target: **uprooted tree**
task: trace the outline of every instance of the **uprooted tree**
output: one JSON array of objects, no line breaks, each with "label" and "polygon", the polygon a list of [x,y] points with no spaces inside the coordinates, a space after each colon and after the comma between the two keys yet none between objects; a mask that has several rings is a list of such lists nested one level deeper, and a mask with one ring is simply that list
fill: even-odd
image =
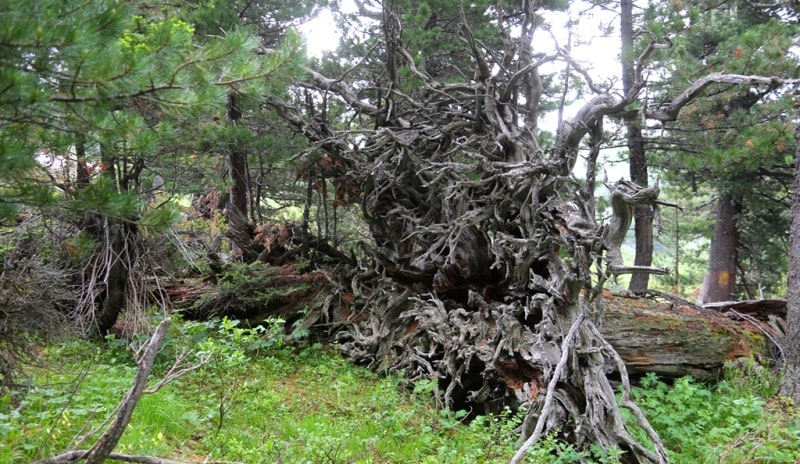
[{"label": "uprooted tree", "polygon": [[[376,21],[375,41],[361,60],[335,78],[308,68],[307,93],[318,93],[320,98],[307,97],[303,108],[272,97],[269,103],[314,144],[316,159],[324,161],[324,174],[338,185],[336,201],[360,204],[373,241],[340,291],[343,307],[337,336],[341,349],[352,358],[377,370],[402,371],[413,378],[438,378],[443,405],[484,412],[515,401],[531,404],[522,432],[528,440],[513,461],[520,462],[526,448],[544,433],[557,431],[580,448],[592,443],[623,449],[628,462],[666,462],[666,453],[658,437],[630,397],[625,364],[599,331],[603,319],[602,286],[608,277],[621,272],[653,272],[658,270],[623,266],[617,249],[630,224],[632,204],[644,202],[656,206],[658,190],[624,182],[611,186],[614,217],[604,225],[595,220],[594,188],[605,120],[639,118],[667,122],[675,119],[681,108],[713,84],[773,85],[788,82],[777,78],[714,74],[702,79],[672,100],[647,108],[630,108],[645,85],[642,65],[660,44],[648,33],[635,61],[633,82],[624,95],[594,84],[589,74],[560,47],[539,52],[533,39],[548,36],[540,15],[548,2],[523,1],[520,5],[465,10],[463,4],[430,12],[424,31],[438,27],[449,34],[448,52],[431,61],[409,45],[414,41],[409,18],[395,2],[361,4],[361,14]],[[595,95],[572,119],[561,121],[552,143],[543,142],[538,124],[547,94],[543,65],[556,62],[568,63]],[[617,405],[630,409],[650,438],[649,447],[638,442],[628,432]],[[587,171],[583,183],[572,176],[581,150],[585,152]],[[612,371],[620,372],[622,391],[619,403],[607,376]],[[349,112],[337,114],[330,102],[340,102]],[[494,36],[488,35],[478,24],[491,24]]]}]

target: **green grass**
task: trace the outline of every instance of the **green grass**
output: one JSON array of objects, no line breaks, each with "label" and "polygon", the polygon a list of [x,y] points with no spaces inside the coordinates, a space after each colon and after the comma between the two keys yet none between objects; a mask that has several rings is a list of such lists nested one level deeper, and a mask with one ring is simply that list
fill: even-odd
[{"label": "green grass", "polygon": [[[171,383],[154,394],[143,396],[116,451],[127,453],[158,456],[187,461],[220,460],[252,463],[425,462],[507,462],[514,453],[516,437],[511,431],[513,421],[477,421],[466,427],[452,413],[435,410],[428,397],[411,393],[398,378],[379,375],[351,365],[330,350],[316,344],[299,350],[274,343],[271,349],[248,350],[256,339],[263,341],[268,334],[252,334],[244,328],[235,338],[233,325],[221,330],[211,325],[198,330],[196,325],[173,334],[173,341],[161,352],[155,375],[164,374],[174,353],[192,337],[197,347],[216,352],[214,357],[204,368]],[[74,341],[45,349],[40,359],[49,368],[33,370],[34,380],[29,390],[0,398],[0,462],[23,462],[54,455],[77,446],[81,438],[94,429],[102,426],[129,386],[137,370],[131,353],[120,340],[109,344]]]},{"label": "green grass", "polygon": [[[265,331],[242,329],[233,320],[199,324],[175,324],[155,366],[154,378],[164,375],[179,352],[191,347],[195,356],[213,353],[210,363],[153,393],[142,397],[116,451],[170,458],[189,462],[232,461],[251,463],[480,463],[508,462],[515,451],[517,437],[513,430],[521,419],[509,411],[463,424],[458,413],[435,410],[430,397],[434,382],[419,382],[412,390],[399,378],[379,375],[354,366],[318,344],[295,349],[282,345],[282,321],[274,320]],[[670,387],[651,375],[634,394],[668,446],[672,463],[797,462],[800,458],[800,429],[793,407],[767,398],[775,388],[770,374],[750,369],[745,377],[738,371],[713,388],[684,378]],[[128,343],[116,339],[105,342],[69,341],[43,348],[40,367],[30,369],[30,388],[0,397],[0,462],[26,462],[57,454],[69,449],[90,447],[132,381],[137,369]],[[613,454],[581,453],[549,436],[530,452],[528,463],[615,462]]]}]

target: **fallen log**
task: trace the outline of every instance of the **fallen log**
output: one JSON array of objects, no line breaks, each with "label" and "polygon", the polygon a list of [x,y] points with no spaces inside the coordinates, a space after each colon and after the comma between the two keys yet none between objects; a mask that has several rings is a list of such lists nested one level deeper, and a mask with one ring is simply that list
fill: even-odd
[{"label": "fallen log", "polygon": [[[636,376],[650,371],[666,378],[675,378],[688,375],[705,380],[716,380],[726,362],[742,358],[770,359],[770,339],[775,337],[774,328],[762,321],[733,317],[731,312],[722,313],[714,309],[700,307],[666,294],[658,294],[659,299],[668,301],[656,301],[652,298],[628,296],[604,291],[603,300],[605,310],[601,332],[621,356],[630,374]],[[289,272],[289,266],[271,268],[276,275],[284,277],[279,282],[271,278],[268,271],[264,276],[264,285],[258,289],[272,295],[276,291],[268,291],[271,286],[278,292],[288,283],[313,282],[313,291],[288,292],[289,300],[279,299],[274,304],[256,304],[259,308],[258,318],[242,312],[243,306],[240,300],[252,300],[254,295],[236,294],[237,304],[233,305],[239,311],[227,311],[229,304],[219,300],[224,295],[206,282],[202,283],[205,291],[216,297],[202,300],[205,304],[198,306],[196,289],[191,289],[192,283],[186,281],[175,289],[168,289],[172,304],[193,319],[225,315],[234,318],[249,319],[256,324],[270,314],[288,320],[296,320],[302,317],[331,321],[317,316],[331,313],[331,307],[322,308],[325,298],[319,298],[320,294],[338,294],[333,287],[325,288],[325,281],[318,278],[311,279]],[[334,298],[342,307],[332,313],[343,319],[350,318],[352,311],[348,306],[353,296],[339,292],[340,298]],[[756,311],[751,301],[748,311]],[[304,315],[298,311],[309,309]]]},{"label": "fallen log", "polygon": [[654,372],[663,377],[673,378],[688,375],[701,379],[712,380],[719,378],[720,371],[726,362],[742,358],[769,359],[769,335],[774,329],[767,324],[752,320],[735,320],[711,309],[699,307],[676,299],[670,302],[658,302],[648,298],[619,295],[606,291],[603,295],[605,313],[601,332],[621,356],[631,375]]}]

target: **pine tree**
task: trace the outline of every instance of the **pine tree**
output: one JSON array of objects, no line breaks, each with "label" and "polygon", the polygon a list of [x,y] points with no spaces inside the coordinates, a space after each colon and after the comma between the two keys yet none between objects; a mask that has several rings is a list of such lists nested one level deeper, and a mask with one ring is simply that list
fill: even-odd
[{"label": "pine tree", "polygon": [[[148,168],[155,159],[170,156],[176,137],[193,128],[197,121],[211,121],[229,94],[263,94],[298,72],[299,40],[288,40],[274,50],[256,55],[262,43],[242,28],[225,30],[223,36],[197,44],[194,27],[172,10],[154,11],[150,5],[108,0],[88,2],[44,0],[31,5],[5,1],[0,9],[4,18],[0,48],[0,128],[0,201],[6,221],[13,217],[20,205],[42,205],[54,201],[60,210],[70,211],[86,240],[94,245],[83,269],[81,314],[95,331],[105,334],[123,308],[144,307],[144,299],[134,299],[137,272],[141,271],[147,250],[140,240],[142,231],[167,225],[175,214],[166,208],[149,208],[144,198],[151,188],[143,184]],[[59,178],[36,160],[46,153],[65,166]]]},{"label": "pine tree", "polygon": [[[743,86],[733,82],[712,85],[684,111],[679,119],[656,130],[647,145],[666,182],[688,185],[696,192],[699,184],[704,183],[716,190],[715,208],[716,225],[713,229],[709,266],[699,299],[704,302],[735,299],[740,296],[757,297],[763,291],[777,295],[782,288],[781,275],[785,265],[781,250],[785,250],[788,225],[788,185],[791,178],[790,160],[794,144],[791,119],[793,101],[786,88],[777,85]],[[648,13],[652,28],[659,33],[673,34],[672,47],[662,52],[658,59],[665,69],[650,98],[654,100],[672,98],[686,88],[686,83],[712,72],[790,78],[797,77],[796,66],[789,53],[796,29],[785,21],[745,2],[725,1],[712,7],[702,2],[673,3],[657,13],[654,7]]]}]

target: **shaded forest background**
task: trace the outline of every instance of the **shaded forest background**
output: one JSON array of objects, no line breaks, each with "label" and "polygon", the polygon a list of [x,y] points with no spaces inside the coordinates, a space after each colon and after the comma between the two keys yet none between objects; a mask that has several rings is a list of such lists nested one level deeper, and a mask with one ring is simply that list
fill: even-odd
[{"label": "shaded forest background", "polygon": [[[402,1],[353,3],[259,1],[203,2],[177,7],[168,3],[100,0],[89,2],[41,1],[30,7],[4,2],[0,47],[0,315],[4,320],[0,368],[5,388],[17,386],[17,367],[30,351],[25,334],[107,336],[151,331],[152,313],[198,319],[226,316],[258,324],[270,316],[286,320],[293,336],[332,340],[345,356],[372,369],[440,380],[440,402],[493,412],[511,403],[538,401],[521,434],[534,440],[555,429],[576,446],[619,446],[633,462],[666,460],[658,437],[624,392],[620,403],[638,418],[651,443],[644,447],[623,427],[609,377],[629,389],[625,364],[601,332],[605,311],[603,289],[672,296],[686,305],[786,297],[789,290],[793,181],[797,181],[797,5],[793,2],[608,2],[524,1],[519,4]],[[297,29],[325,8],[333,11],[341,29],[339,47],[320,57],[308,57]],[[619,77],[598,79],[590,65],[571,56],[592,35],[618,36]],[[778,368],[797,348],[780,338],[792,329],[793,299],[789,294],[789,325],[771,318]],[[627,180],[605,178],[611,162],[629,165]]]}]

